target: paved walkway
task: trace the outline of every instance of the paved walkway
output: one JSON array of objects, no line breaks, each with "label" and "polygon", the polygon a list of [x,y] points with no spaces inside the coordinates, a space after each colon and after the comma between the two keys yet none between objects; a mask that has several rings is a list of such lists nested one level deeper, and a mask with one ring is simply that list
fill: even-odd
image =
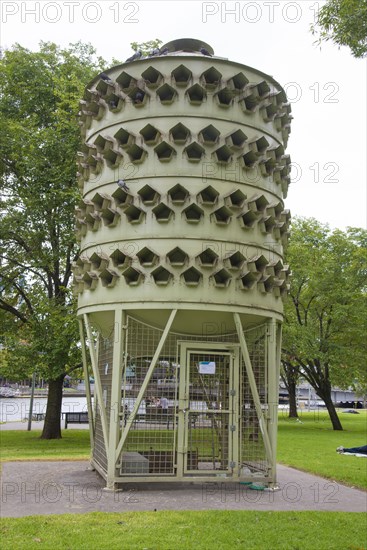
[{"label": "paved walkway", "polygon": [[290,468],[278,465],[279,492],[269,492],[249,490],[243,485],[226,481],[199,483],[142,483],[126,484],[123,492],[112,493],[104,491],[105,482],[96,472],[91,470],[87,461],[67,461],[59,462],[44,461],[40,462],[14,462],[4,463],[2,467],[1,500],[1,516],[6,517],[18,517],[39,514],[85,513],[95,511],[119,512],[130,511],[176,510],[205,510],[212,509],[292,511],[309,510],[363,512],[367,512],[367,493]]}]

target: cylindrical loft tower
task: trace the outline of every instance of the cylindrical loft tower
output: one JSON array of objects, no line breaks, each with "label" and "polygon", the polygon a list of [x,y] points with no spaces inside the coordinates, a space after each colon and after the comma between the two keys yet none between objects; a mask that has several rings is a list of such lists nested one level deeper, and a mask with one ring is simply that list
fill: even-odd
[{"label": "cylindrical loft tower", "polygon": [[106,479],[110,488],[116,483],[141,480],[211,480],[220,478],[275,483],[276,428],[282,298],[287,292],[288,267],[283,264],[283,247],[287,237],[289,214],[283,203],[289,182],[290,160],[285,148],[290,130],[290,108],[283,90],[272,77],[246,66],[215,56],[210,46],[198,40],[182,39],[170,42],[148,57],[136,57],[95,78],[89,85],[81,105],[81,125],[85,141],[79,158],[82,199],[76,212],[81,251],[73,272],[83,339],[86,328],[95,382],[94,404],[90,408],[93,464]]}]

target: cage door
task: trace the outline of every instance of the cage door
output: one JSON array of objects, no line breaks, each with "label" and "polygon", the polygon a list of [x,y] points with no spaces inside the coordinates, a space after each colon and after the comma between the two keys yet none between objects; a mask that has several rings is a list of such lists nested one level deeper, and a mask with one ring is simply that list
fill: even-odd
[{"label": "cage door", "polygon": [[187,350],[186,359],[186,377],[185,384],[186,404],[184,429],[185,433],[185,448],[184,473],[190,475],[196,474],[203,475],[224,472],[228,475],[233,470],[232,436],[235,429],[234,421],[233,354],[227,351],[192,350]]}]

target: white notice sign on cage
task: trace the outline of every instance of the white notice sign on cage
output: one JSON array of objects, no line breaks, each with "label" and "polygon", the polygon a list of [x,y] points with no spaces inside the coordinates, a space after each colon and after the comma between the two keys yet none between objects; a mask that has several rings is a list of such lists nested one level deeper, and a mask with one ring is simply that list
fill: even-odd
[{"label": "white notice sign on cage", "polygon": [[213,361],[202,361],[200,362],[199,363],[199,373],[202,374],[215,374],[216,363]]}]

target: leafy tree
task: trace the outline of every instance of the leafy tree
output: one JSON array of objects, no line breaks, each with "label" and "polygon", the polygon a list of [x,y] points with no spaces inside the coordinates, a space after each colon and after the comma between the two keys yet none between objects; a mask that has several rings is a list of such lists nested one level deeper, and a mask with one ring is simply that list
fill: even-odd
[{"label": "leafy tree", "polygon": [[134,52],[141,51],[143,55],[144,56],[149,55],[154,49],[158,49],[162,46],[162,41],[159,39],[155,39],[149,41],[140,43],[136,42],[132,42],[130,45]]},{"label": "leafy tree", "polygon": [[365,359],[365,348],[367,292],[367,230],[348,228],[346,232],[332,230],[313,219],[300,219],[294,220],[286,261],[291,265],[292,273],[290,296],[285,306],[285,316],[282,363],[285,369],[298,371],[308,381],[325,403],[335,430],[342,430],[341,424],[331,399],[331,386],[348,387],[357,379],[361,384],[366,382]]},{"label": "leafy tree", "polygon": [[104,67],[105,62],[95,56],[95,50],[89,45],[78,43],[63,49],[52,43],[41,43],[38,52],[33,52],[16,44],[12,49],[4,51],[0,63],[0,122],[3,130],[0,136],[1,225],[0,230],[0,308],[4,322],[3,341],[6,351],[4,364],[11,368],[12,378],[28,376],[35,370],[49,383],[48,401],[42,438],[61,438],[60,419],[63,382],[65,375],[81,365],[77,347],[78,339],[74,300],[70,291],[73,261],[77,255],[74,226],[74,209],[79,196],[76,174],[76,154],[81,142],[80,132],[77,119],[79,101],[89,80]]},{"label": "leafy tree", "polygon": [[329,0],[320,9],[317,15],[315,24],[310,27],[313,34],[318,35],[318,44],[330,40],[339,46],[348,46],[355,58],[364,58],[367,54],[367,4],[366,0]]}]

